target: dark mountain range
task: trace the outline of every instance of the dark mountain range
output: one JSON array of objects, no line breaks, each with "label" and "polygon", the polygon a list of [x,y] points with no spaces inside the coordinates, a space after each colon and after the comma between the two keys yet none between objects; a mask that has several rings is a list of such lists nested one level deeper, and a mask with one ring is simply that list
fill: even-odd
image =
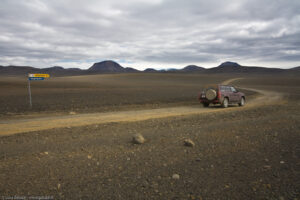
[{"label": "dark mountain range", "polygon": [[288,71],[300,72],[300,66],[296,67],[293,68],[287,70],[290,70]]},{"label": "dark mountain range", "polygon": [[125,72],[131,73],[140,72],[139,70],[129,67],[126,67],[125,70]]},{"label": "dark mountain range", "polygon": [[205,71],[205,68],[194,65],[189,65],[187,66],[180,70],[180,71],[187,72],[201,72]]},{"label": "dark mountain range", "polygon": [[286,71],[287,70],[276,68],[270,68],[251,66],[242,66],[237,63],[233,62],[225,62],[223,63],[217,67],[210,68],[205,70],[206,72],[211,73],[259,73],[257,74],[264,73],[277,73]]},{"label": "dark mountain range", "polygon": [[226,61],[228,62],[225,62],[221,64],[218,66],[219,68],[230,67],[240,67],[242,66],[235,62]]},{"label": "dark mountain range", "polygon": [[93,66],[91,66],[88,70],[88,71],[101,72],[124,72],[125,70],[126,69],[122,67],[122,66],[117,63],[113,61],[101,61],[103,62],[94,63]]},{"label": "dark mountain range", "polygon": [[[78,68],[65,68],[58,66],[51,67],[47,68],[36,68],[28,66],[0,66],[0,75],[4,75],[17,76],[21,75],[25,76],[29,73],[47,73],[53,76],[62,76],[85,75],[91,74],[112,73],[140,73],[141,71],[129,67],[125,68],[119,64],[113,61],[108,60],[102,62],[94,63],[90,68],[86,70],[82,70]],[[286,73],[300,73],[300,66],[293,68],[289,69],[269,68],[253,66],[242,66],[237,63],[233,62],[225,62],[216,67],[208,68],[208,69],[194,65],[189,65],[181,69],[173,69],[173,68],[165,70],[156,70],[152,68],[147,68],[142,72],[149,73],[238,73],[261,74]]]},{"label": "dark mountain range", "polygon": [[101,61],[103,62],[94,63],[87,71],[89,72],[104,73],[122,73],[126,72],[128,73],[137,72],[139,71],[133,68],[127,67],[125,68],[121,66],[121,65],[116,62],[109,60],[105,61]]},{"label": "dark mountain range", "polygon": [[18,75],[16,76],[22,75],[27,76],[27,74],[32,73],[48,73],[55,76],[61,76],[76,75],[80,75],[84,73],[84,70],[82,70],[78,68],[70,68],[66,69],[62,67],[57,66],[53,67],[45,68],[37,68],[26,66],[11,66],[3,67],[4,66],[0,67],[0,75],[12,75],[10,76]]},{"label": "dark mountain range", "polygon": [[152,68],[148,68],[143,71],[145,72],[152,72],[150,73],[154,72],[158,72],[159,71]]}]

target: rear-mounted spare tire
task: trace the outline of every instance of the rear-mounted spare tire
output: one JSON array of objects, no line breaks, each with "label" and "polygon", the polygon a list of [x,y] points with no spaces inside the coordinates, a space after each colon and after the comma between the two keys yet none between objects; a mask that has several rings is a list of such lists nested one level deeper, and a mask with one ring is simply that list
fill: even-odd
[{"label": "rear-mounted spare tire", "polygon": [[208,89],[205,94],[207,99],[209,100],[213,100],[217,97],[217,93],[216,90],[212,89]]}]

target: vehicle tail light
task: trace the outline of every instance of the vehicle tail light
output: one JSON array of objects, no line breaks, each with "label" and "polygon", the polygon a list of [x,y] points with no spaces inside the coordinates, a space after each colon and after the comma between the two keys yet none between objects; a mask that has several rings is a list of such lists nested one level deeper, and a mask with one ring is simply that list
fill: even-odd
[{"label": "vehicle tail light", "polygon": [[220,99],[221,99],[221,93],[219,88],[217,98]]}]

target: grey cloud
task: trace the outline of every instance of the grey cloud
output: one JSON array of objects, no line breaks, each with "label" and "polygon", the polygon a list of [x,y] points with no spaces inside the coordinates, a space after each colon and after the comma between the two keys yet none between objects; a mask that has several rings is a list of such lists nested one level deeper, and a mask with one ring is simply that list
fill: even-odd
[{"label": "grey cloud", "polygon": [[142,63],[156,63],[176,65],[195,64],[215,63],[229,59],[250,61],[254,64],[273,62],[279,62],[289,66],[300,61],[300,4],[299,0],[226,0],[222,1],[212,0],[208,1],[196,0],[129,0],[125,2],[116,0],[64,1],[30,0],[26,1],[8,0],[1,0],[0,15],[0,64],[19,64],[41,66],[50,66],[56,63],[67,62],[80,64],[84,61],[102,59],[130,60],[138,66]]}]

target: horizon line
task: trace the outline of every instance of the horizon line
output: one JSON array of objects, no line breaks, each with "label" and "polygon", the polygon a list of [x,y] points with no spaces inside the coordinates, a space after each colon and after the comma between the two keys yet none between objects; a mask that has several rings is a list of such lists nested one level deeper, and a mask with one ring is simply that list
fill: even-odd
[{"label": "horizon line", "polygon": [[189,66],[194,66],[205,69],[210,69],[214,68],[219,67],[223,64],[227,63],[231,63],[239,65],[241,67],[256,67],[272,69],[292,69],[298,67],[300,67],[300,64],[293,67],[284,68],[280,67],[268,67],[264,66],[248,65],[244,65],[237,63],[239,62],[229,61],[222,62],[219,65],[211,67],[204,67],[200,65],[200,66],[196,64],[188,64],[183,67],[179,68],[174,67],[162,68],[149,67],[142,69],[138,69],[134,67],[128,66],[123,66],[122,63],[114,60],[108,59],[107,60],[103,60],[98,62],[94,62],[91,66],[87,68],[75,67],[66,67],[59,65],[55,65],[48,67],[39,67],[28,65],[17,65],[13,64],[3,65],[0,64],[0,67],[30,67],[40,69],[45,69],[57,67],[60,67],[64,69],[71,69],[88,70],[95,64],[97,63],[108,62],[113,62],[119,64],[121,67],[126,68],[132,68],[138,71],[144,71],[148,69],[153,69],[159,71],[177,70],[181,70]]}]

